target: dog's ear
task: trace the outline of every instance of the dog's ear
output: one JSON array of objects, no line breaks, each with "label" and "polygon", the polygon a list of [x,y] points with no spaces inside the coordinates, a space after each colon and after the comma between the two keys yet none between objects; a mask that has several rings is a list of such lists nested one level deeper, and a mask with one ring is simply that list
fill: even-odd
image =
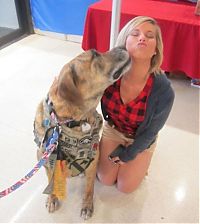
[{"label": "dog's ear", "polygon": [[66,101],[71,103],[72,104],[80,107],[83,101],[80,91],[78,88],[78,77],[75,71],[73,66],[69,66],[71,67],[68,69],[63,68],[59,77],[58,82],[57,94]]}]

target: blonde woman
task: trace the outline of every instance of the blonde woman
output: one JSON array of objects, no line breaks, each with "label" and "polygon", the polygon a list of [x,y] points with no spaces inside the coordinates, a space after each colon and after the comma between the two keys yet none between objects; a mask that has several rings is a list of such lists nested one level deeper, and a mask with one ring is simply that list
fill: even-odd
[{"label": "blonde woman", "polygon": [[111,185],[116,184],[119,191],[127,193],[133,192],[139,185],[145,176],[148,170],[156,144],[158,133],[165,123],[171,110],[174,99],[174,93],[168,80],[165,74],[161,71],[160,67],[163,57],[163,46],[160,28],[154,19],[146,16],[140,16],[134,18],[126,24],[119,34],[116,45],[125,47],[129,53],[132,61],[131,69],[120,79],[112,85],[107,88],[101,100],[103,114],[105,121],[102,136],[100,143],[100,157],[97,175],[99,180],[106,185]]}]

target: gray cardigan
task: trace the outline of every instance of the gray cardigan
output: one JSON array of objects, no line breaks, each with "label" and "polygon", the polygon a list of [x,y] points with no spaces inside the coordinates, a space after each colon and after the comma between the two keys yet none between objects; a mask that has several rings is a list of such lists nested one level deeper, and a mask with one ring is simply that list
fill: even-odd
[{"label": "gray cardigan", "polygon": [[[161,74],[159,75],[155,75],[151,93],[148,98],[145,116],[144,120],[137,129],[135,137],[133,144],[129,145],[128,147],[123,149],[119,156],[122,161],[126,162],[135,158],[137,154],[150,147],[151,145],[156,139],[157,134],[164,125],[168,117],[172,107],[174,100],[174,92],[170,84],[170,83],[165,74]],[[102,112],[105,120],[110,120],[105,110],[102,105]]]}]

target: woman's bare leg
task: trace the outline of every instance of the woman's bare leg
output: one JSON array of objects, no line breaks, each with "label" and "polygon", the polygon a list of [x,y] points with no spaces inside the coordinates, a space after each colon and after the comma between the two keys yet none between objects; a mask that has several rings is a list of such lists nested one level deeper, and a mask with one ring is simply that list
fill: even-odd
[{"label": "woman's bare leg", "polygon": [[140,184],[148,171],[152,157],[154,149],[156,144],[154,143],[151,147],[151,148],[144,151],[138,154],[135,159],[128,162],[124,164],[119,166],[118,174],[117,179],[117,187],[119,190],[120,191],[126,193],[130,193],[137,189],[137,188]]},{"label": "woman's bare leg", "polygon": [[99,179],[103,184],[108,185],[112,185],[117,183],[117,188],[122,192],[129,193],[134,191],[140,184],[144,178],[148,170],[152,157],[154,151],[156,146],[156,142],[148,149],[138,154],[135,159],[123,164],[124,165],[115,164],[108,159],[108,157],[113,150],[120,144],[127,146],[132,143],[131,139],[124,138],[122,134],[108,126],[109,125],[105,125],[103,134],[100,143],[100,157],[97,171],[97,175]]},{"label": "woman's bare leg", "polygon": [[97,170],[97,174],[99,181],[106,185],[112,185],[116,183],[119,169],[119,167],[118,165],[111,162],[108,158],[108,157],[113,150],[120,144],[120,142],[114,141],[111,139],[104,137],[102,137],[100,143],[100,153],[99,162]]}]

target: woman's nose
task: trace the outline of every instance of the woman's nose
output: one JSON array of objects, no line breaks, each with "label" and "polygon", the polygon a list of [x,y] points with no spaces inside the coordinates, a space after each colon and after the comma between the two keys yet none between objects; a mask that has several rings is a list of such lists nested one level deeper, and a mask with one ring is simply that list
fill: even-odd
[{"label": "woman's nose", "polygon": [[142,42],[146,41],[144,40],[146,39],[144,34],[142,32],[139,37],[139,41]]}]

